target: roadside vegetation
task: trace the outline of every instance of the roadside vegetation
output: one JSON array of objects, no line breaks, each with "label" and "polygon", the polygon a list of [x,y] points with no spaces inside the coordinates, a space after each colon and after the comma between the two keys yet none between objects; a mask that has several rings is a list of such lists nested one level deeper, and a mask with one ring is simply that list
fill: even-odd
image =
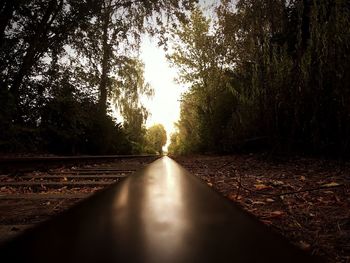
[{"label": "roadside vegetation", "polygon": [[[142,34],[150,34],[160,39],[160,45],[165,27],[186,19],[185,13],[192,8],[194,1],[181,0],[177,1],[163,1],[69,0],[47,0],[19,1],[6,0],[0,2],[0,153],[7,153],[99,154],[139,153],[144,151],[146,136],[145,124],[148,114],[147,110],[140,102],[140,96],[152,96],[153,90],[145,81],[143,76],[144,66],[138,57]],[[113,111],[117,111],[120,116],[117,120]]]},{"label": "roadside vegetation", "polygon": [[169,60],[179,71],[179,82],[189,86],[189,91],[183,94],[181,105],[181,117],[177,125],[177,132],[171,135],[170,152],[177,154],[200,152],[230,152],[247,149],[250,151],[259,150],[288,153],[327,154],[338,156],[348,156],[350,152],[350,81],[348,73],[350,69],[350,28],[350,6],[348,1],[276,0],[245,0],[233,1],[224,0],[217,6],[214,16],[210,19],[198,8],[192,12],[189,23],[183,23],[173,31],[174,49],[169,54]]}]

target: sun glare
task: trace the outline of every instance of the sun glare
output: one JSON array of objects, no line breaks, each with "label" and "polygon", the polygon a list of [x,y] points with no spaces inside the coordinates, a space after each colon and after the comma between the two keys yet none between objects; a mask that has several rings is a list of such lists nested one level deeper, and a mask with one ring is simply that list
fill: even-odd
[{"label": "sun glare", "polygon": [[164,50],[156,45],[156,41],[150,38],[144,38],[141,45],[141,58],[145,64],[145,79],[153,88],[155,92],[154,97],[150,99],[144,97],[142,101],[149,111],[150,115],[145,126],[149,127],[159,123],[163,125],[167,132],[168,141],[164,148],[165,152],[170,142],[170,134],[175,130],[174,123],[179,119],[180,111],[180,95],[187,89],[183,86],[178,84],[173,80],[176,76],[176,70],[170,66],[166,59]]}]

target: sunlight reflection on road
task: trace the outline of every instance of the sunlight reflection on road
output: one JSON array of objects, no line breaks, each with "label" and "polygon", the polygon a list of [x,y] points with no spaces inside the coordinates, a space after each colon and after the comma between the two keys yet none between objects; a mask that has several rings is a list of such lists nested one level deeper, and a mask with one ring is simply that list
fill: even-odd
[{"label": "sunlight reflection on road", "polygon": [[183,249],[183,240],[186,230],[186,212],[183,208],[182,192],[180,178],[176,173],[176,169],[172,167],[170,158],[164,156],[161,161],[163,171],[155,178],[153,183],[147,189],[145,195],[147,207],[144,208],[143,214],[145,225],[146,236],[151,237],[148,241],[149,251],[152,251],[156,248],[163,251],[163,256],[176,256],[177,251]]}]

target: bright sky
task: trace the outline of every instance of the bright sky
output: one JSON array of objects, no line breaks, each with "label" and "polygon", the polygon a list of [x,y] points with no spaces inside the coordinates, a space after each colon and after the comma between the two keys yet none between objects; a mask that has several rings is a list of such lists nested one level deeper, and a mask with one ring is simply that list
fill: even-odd
[{"label": "bright sky", "polygon": [[[178,121],[180,116],[180,103],[179,101],[182,93],[186,91],[185,85],[176,84],[174,80],[177,74],[175,68],[171,68],[167,60],[166,59],[164,50],[157,46],[157,42],[155,40],[148,37],[144,37],[141,46],[141,58],[145,64],[145,79],[153,88],[155,92],[154,98],[149,100],[144,98],[142,101],[150,113],[150,115],[145,126],[149,127],[158,123],[163,124],[167,132],[168,141],[164,148],[165,151],[170,143],[170,134],[175,131],[174,122]],[[199,2],[205,13],[209,13],[212,9],[209,7],[216,4],[220,1],[214,0],[200,0]]]},{"label": "bright sky", "polygon": [[145,126],[149,127],[158,123],[163,124],[167,132],[168,140],[166,148],[170,142],[170,135],[174,130],[174,122],[178,121],[180,113],[180,104],[179,100],[181,95],[187,89],[182,85],[177,84],[174,80],[176,76],[176,69],[170,67],[169,63],[166,59],[164,50],[156,45],[158,44],[153,39],[145,37],[142,42],[141,47],[141,58],[145,64],[145,80],[153,87],[155,94],[153,98],[149,100],[144,98],[143,102],[150,113],[150,115]]}]

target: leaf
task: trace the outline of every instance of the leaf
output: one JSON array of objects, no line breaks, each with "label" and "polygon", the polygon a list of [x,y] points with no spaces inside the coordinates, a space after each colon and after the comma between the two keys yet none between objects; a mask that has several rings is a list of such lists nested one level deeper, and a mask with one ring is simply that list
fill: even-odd
[{"label": "leaf", "polygon": [[275,200],[271,198],[267,198],[266,201],[266,202],[270,202],[269,203],[276,201]]},{"label": "leaf", "polygon": [[231,193],[233,194],[230,194],[226,197],[233,201],[239,200],[243,198],[242,197],[241,195],[236,196],[238,195],[235,193]]},{"label": "leaf", "polygon": [[282,211],[277,210],[272,212],[271,211],[269,218],[278,218],[283,217],[285,213]]},{"label": "leaf", "polygon": [[334,197],[336,201],[336,202],[341,203],[341,198],[340,200],[339,196],[335,195]]},{"label": "leaf", "polygon": [[321,186],[326,187],[333,187],[341,185],[340,184],[335,182],[331,182],[331,183],[324,184]]},{"label": "leaf", "polygon": [[300,179],[301,181],[305,181],[306,180],[305,176],[301,176]]},{"label": "leaf", "polygon": [[310,250],[311,246],[310,244],[304,241],[299,241],[299,244],[298,244],[301,249],[305,251],[306,251]]},{"label": "leaf", "polygon": [[260,201],[255,201],[251,203],[254,205],[264,205],[267,203]]},{"label": "leaf", "polygon": [[272,221],[268,220],[261,220],[264,224],[268,225],[272,225]]},{"label": "leaf", "polygon": [[329,190],[325,190],[327,191],[324,191],[324,193],[329,194],[334,194],[334,192]]},{"label": "leaf", "polygon": [[206,184],[211,187],[213,186],[213,184],[209,182]]},{"label": "leaf", "polygon": [[272,186],[268,186],[264,184],[256,184],[254,185],[256,190],[261,190],[270,189],[271,187]]},{"label": "leaf", "polygon": [[274,181],[271,183],[275,186],[280,186],[284,185],[284,182],[282,181]]}]

